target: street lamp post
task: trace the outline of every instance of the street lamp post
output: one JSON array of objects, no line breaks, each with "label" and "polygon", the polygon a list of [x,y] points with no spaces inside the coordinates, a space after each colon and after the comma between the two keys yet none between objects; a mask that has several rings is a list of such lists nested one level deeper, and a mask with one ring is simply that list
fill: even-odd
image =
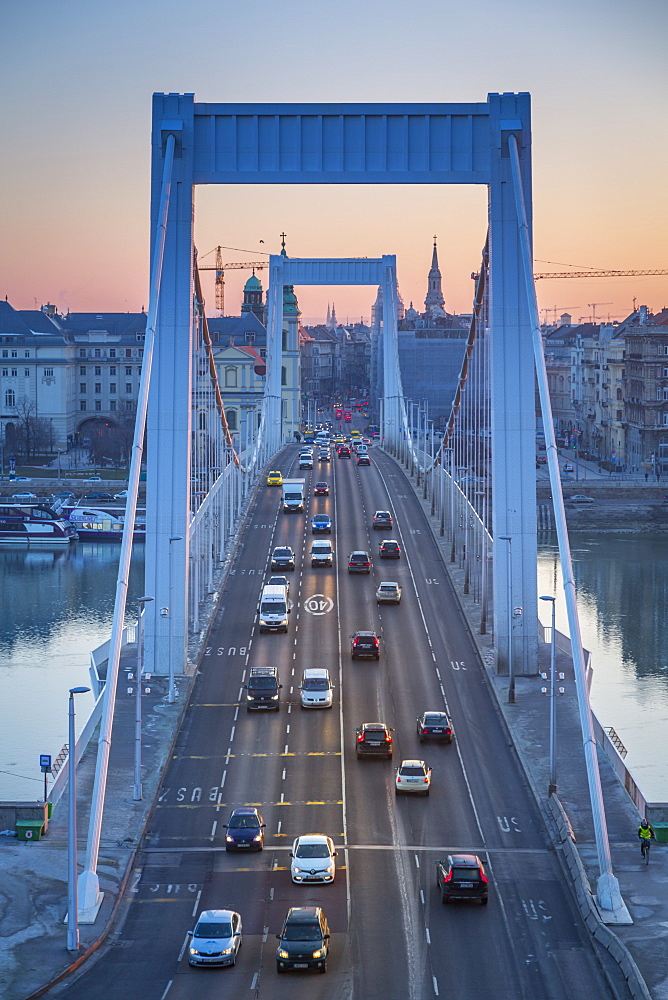
[{"label": "street lamp post", "polygon": [[486,502],[487,495],[486,490],[481,491],[476,491],[476,496],[481,497],[481,611],[480,634],[484,635],[487,631],[487,532],[486,523],[487,519]]},{"label": "street lamp post", "polygon": [[76,793],[76,751],[74,698],[76,694],[89,692],[90,688],[81,686],[69,689],[68,736],[68,751],[69,755],[68,772],[69,797],[68,802],[68,906],[67,951],[79,951],[78,906],[77,863]]},{"label": "street lamp post", "polygon": [[498,536],[499,540],[508,541],[507,566],[508,618],[508,675],[509,679],[508,696],[508,704],[515,704],[515,682],[513,658],[513,638],[512,633],[513,611],[512,578],[512,536]]},{"label": "street lamp post", "polygon": [[552,596],[541,596],[540,600],[551,602],[551,644],[550,667],[550,686],[549,690],[550,702],[550,729],[549,752],[549,778],[548,795],[556,794],[557,790],[556,769],[556,673],[555,669],[556,661],[556,639],[555,620],[556,598]]},{"label": "street lamp post", "polygon": [[168,611],[169,623],[169,680],[168,703],[172,705],[175,701],[175,674],[174,651],[173,622],[174,613],[173,604],[173,561],[172,557],[173,543],[182,540],[182,536],[170,536],[169,541],[169,607]]},{"label": "street lamp post", "polygon": [[143,638],[143,620],[145,604],[154,601],[152,597],[143,596],[138,599],[139,607],[137,644],[136,697],[135,738],[134,787],[133,800],[142,801],[142,781],[141,772],[142,750],[142,684],[144,679],[143,668],[144,661]]}]

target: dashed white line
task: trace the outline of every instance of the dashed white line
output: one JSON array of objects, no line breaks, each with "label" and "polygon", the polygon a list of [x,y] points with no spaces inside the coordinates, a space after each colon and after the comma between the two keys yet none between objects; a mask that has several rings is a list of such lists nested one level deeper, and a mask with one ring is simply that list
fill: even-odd
[{"label": "dashed white line", "polygon": [[269,929],[268,927],[264,927],[263,932],[262,943],[266,943],[268,937]]},{"label": "dashed white line", "polygon": [[259,972],[255,972],[253,976],[253,977],[250,989],[253,992],[256,988],[257,981],[259,976]]},{"label": "dashed white line", "polygon": [[234,717],[234,721],[236,722],[238,718],[239,707],[237,704],[235,711]]},{"label": "dashed white line", "polygon": [[277,832],[277,834],[280,834],[281,831],[282,821],[281,819],[278,823]]},{"label": "dashed white line", "polygon": [[282,776],[282,777],[283,782],[286,778],[286,769],[283,769]]},{"label": "dashed white line", "polygon": [[290,733],[290,724],[287,724],[286,729],[286,735]]},{"label": "dashed white line", "polygon": [[236,700],[241,701],[243,692],[243,685],[239,690],[238,699]]},{"label": "dashed white line", "polygon": [[425,903],[425,900],[424,893],[423,889],[420,889],[420,896],[421,902],[424,906]]},{"label": "dashed white line", "polygon": [[418,868],[420,867],[420,863],[419,858],[417,854],[414,855],[416,867]]},{"label": "dashed white line", "polygon": [[286,744],[284,750],[284,754],[287,754],[288,752],[288,744]]},{"label": "dashed white line", "polygon": [[269,897],[270,901],[273,901],[274,897],[274,887],[270,888]]},{"label": "dashed white line", "polygon": [[236,727],[233,725],[230,736],[230,741],[231,743],[234,737]]},{"label": "dashed white line", "polygon": [[432,979],[434,992],[437,997],[439,994],[438,984],[437,980],[435,976],[433,976]]},{"label": "dashed white line", "polygon": [[173,980],[170,979],[161,997],[161,1000],[164,1000],[172,984]]},{"label": "dashed white line", "polygon": [[[189,941],[190,935],[186,934],[184,941],[180,950],[179,955],[177,961],[179,964],[182,959]],[[193,917],[195,912],[196,908],[193,912]]]},{"label": "dashed white line", "polygon": [[193,917],[196,914],[201,896],[202,891],[200,888],[197,893],[192,913]]},{"label": "dashed white line", "polygon": [[431,941],[429,929],[427,926],[425,929],[426,939],[428,944],[430,945]]},{"label": "dashed white line", "polygon": [[284,801],[285,794],[283,791],[281,794],[281,798],[280,800],[282,804]]},{"label": "dashed white line", "polygon": [[210,837],[214,837],[216,831],[217,825],[217,820],[214,820],[212,827]]},{"label": "dashed white line", "polygon": [[227,770],[225,770],[222,775],[221,780],[219,786],[222,789],[224,786],[226,778]]}]

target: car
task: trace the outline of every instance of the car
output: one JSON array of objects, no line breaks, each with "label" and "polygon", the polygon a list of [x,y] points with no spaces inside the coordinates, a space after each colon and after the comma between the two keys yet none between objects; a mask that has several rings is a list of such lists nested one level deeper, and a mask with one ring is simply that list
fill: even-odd
[{"label": "car", "polygon": [[84,480],[84,482],[92,483],[93,482],[101,482],[103,477],[99,476],[93,476]]},{"label": "car", "polygon": [[393,751],[393,741],[392,734],[395,730],[382,722],[369,722],[361,724],[355,731],[356,735],[356,754],[357,758],[368,757],[382,757],[386,759],[391,759]]},{"label": "car", "polygon": [[328,449],[327,451],[323,451],[319,452],[319,462],[329,462],[331,459],[331,454]]},{"label": "car", "polygon": [[416,719],[417,729],[417,734],[421,743],[430,740],[452,743],[453,737],[453,730],[452,725],[446,713],[441,711],[425,711]]},{"label": "car", "polygon": [[327,958],[329,951],[330,931],[324,912],[319,906],[309,907],[291,907],[288,911],[280,933],[276,935],[279,941],[276,954],[277,972],[282,973],[290,969],[317,969],[324,974],[327,969]]},{"label": "car", "polygon": [[402,793],[421,794],[428,796],[430,792],[432,769],[423,760],[413,759],[405,759],[395,770],[395,792],[397,796]]},{"label": "car", "polygon": [[369,457],[366,453],[358,454],[357,461],[357,466],[371,466],[371,461]]},{"label": "car", "polygon": [[286,592],[289,593],[290,585],[288,576],[282,575],[272,575],[267,582],[267,586],[283,586],[286,588]]},{"label": "car", "polygon": [[380,643],[379,638],[374,631],[358,630],[355,634],[350,636],[351,642],[351,655],[352,659],[367,658],[372,658],[379,661],[380,651]]},{"label": "car", "polygon": [[328,515],[318,514],[313,517],[311,525],[312,534],[331,534],[332,528],[332,520]]},{"label": "car", "polygon": [[335,860],[337,853],[332,839],[328,836],[316,833],[301,835],[294,840],[290,854],[291,862],[291,875],[293,883],[330,883],[334,880],[336,868]]},{"label": "car", "polygon": [[401,549],[398,542],[393,539],[384,539],[379,546],[379,554],[380,558],[387,558],[400,559],[401,555]]},{"label": "car", "polygon": [[76,498],[74,493],[70,491],[62,491],[54,494],[53,499],[59,499],[65,501]]},{"label": "car", "polygon": [[277,470],[273,470],[268,473],[266,481],[267,486],[282,486],[283,478],[281,472]]},{"label": "car", "polygon": [[264,830],[266,825],[256,807],[241,807],[233,810],[228,820],[224,827],[227,831],[226,836],[226,851],[247,850],[262,851],[264,842]]},{"label": "car", "polygon": [[14,483],[19,482],[30,482],[32,481],[30,477],[22,476],[13,476],[15,477],[10,477],[10,481]]},{"label": "car", "polygon": [[574,465],[570,462],[565,462],[563,466],[563,472],[568,473],[572,473],[574,470]]},{"label": "car", "polygon": [[114,498],[112,494],[104,492],[92,492],[94,493],[85,494],[82,499],[87,500],[113,500]]},{"label": "car", "polygon": [[467,900],[478,899],[482,905],[487,905],[489,881],[482,863],[478,856],[469,854],[452,854],[436,862],[436,883],[441,895],[441,903],[446,904],[455,899]]},{"label": "car", "polygon": [[305,469],[308,470],[313,468],[313,460],[312,456],[300,456],[299,461],[299,469],[301,470]]},{"label": "car", "polygon": [[591,504],[595,502],[594,498],[589,496],[576,494],[565,498],[570,502],[576,504]]},{"label": "car", "polygon": [[369,574],[371,570],[371,562],[369,553],[364,550],[355,550],[350,553],[348,564],[348,573],[360,573]]},{"label": "car", "polygon": [[24,491],[12,495],[10,499],[22,501],[29,500],[37,500],[37,495],[31,492]]},{"label": "car", "polygon": [[392,581],[382,581],[377,588],[376,595],[377,604],[386,603],[397,604],[401,603],[402,589],[398,582]]},{"label": "car", "polygon": [[391,529],[393,522],[391,512],[386,510],[378,510],[373,514],[372,525],[373,529]]},{"label": "car", "polygon": [[350,459],[351,455],[350,448],[346,445],[340,445],[337,450],[339,459],[345,458]]},{"label": "car", "polygon": [[328,669],[323,667],[310,667],[304,669],[299,689],[301,693],[300,702],[302,708],[322,708],[331,709],[333,705],[333,687]]},{"label": "car", "polygon": [[202,912],[193,931],[190,932],[191,940],[188,952],[188,961],[191,966],[206,965],[234,966],[242,940],[242,923],[240,915],[236,911],[225,909],[210,909]]},{"label": "car", "polygon": [[319,496],[329,496],[330,491],[329,486],[327,482],[317,482],[314,487],[314,495]]},{"label": "car", "polygon": [[128,497],[128,491],[127,489],[113,495],[113,499],[116,500],[126,500]]},{"label": "car", "polygon": [[251,667],[247,683],[241,689],[246,691],[246,705],[247,713],[258,711],[280,711],[280,691],[282,687],[278,670],[276,666],[267,666],[263,667]]},{"label": "car", "polygon": [[287,570],[285,571],[295,570],[295,554],[293,549],[289,546],[278,546],[274,548],[271,559],[271,570]]},{"label": "car", "polygon": [[536,459],[537,466],[544,465],[548,464],[547,463],[547,457],[542,455],[538,455]]}]

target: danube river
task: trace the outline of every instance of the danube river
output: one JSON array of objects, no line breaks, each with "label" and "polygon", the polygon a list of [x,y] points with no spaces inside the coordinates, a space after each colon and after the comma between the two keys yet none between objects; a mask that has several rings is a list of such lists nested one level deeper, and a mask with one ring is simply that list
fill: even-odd
[{"label": "danube river", "polygon": [[[60,551],[24,551],[0,549],[0,770],[0,800],[31,800],[43,796],[43,778],[39,766],[39,754],[50,753],[54,759],[68,739],[68,691],[73,686],[90,686],[90,651],[110,637],[120,550],[119,542],[79,541]],[[126,622],[137,621],[136,598],[143,593],[144,545],[134,546]],[[92,693],[76,697],[77,733],[88,718],[93,704]]]},{"label": "danube river", "polygon": [[[67,741],[68,688],[89,683],[89,651],[109,639],[120,549],[119,543],[78,541],[62,552],[0,552],[0,800],[37,798],[42,795],[43,779],[39,769],[39,753],[50,753],[54,758]],[[571,537],[583,642],[592,653],[594,673],[591,702],[603,726],[613,726],[628,750],[627,761],[647,799],[668,801],[668,766],[663,746],[668,728],[668,540],[664,534],[613,534],[573,532]],[[566,617],[556,543],[550,536],[540,536],[538,572],[539,594],[557,594],[557,628],[566,632]],[[133,557],[126,622],[137,621],[136,599],[143,591],[143,545],[138,545]],[[76,699],[78,730],[92,707],[92,695],[81,695]],[[550,624],[547,606],[543,612],[543,624]]]}]

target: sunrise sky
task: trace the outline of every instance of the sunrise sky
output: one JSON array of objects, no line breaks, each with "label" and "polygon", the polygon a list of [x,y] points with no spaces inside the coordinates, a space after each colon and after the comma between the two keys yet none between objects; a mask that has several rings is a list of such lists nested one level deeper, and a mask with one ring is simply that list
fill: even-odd
[{"label": "sunrise sky", "polygon": [[[117,0],[111,5],[78,0],[11,0],[3,5],[0,69],[3,96],[2,153],[0,160],[0,293],[19,309],[52,302],[62,311],[135,311],[147,304],[150,122],[152,92],[193,92],[200,102],[480,102],[491,92],[529,91],[532,96],[535,270],[668,268],[668,59],[668,4],[663,0],[490,0],[401,2],[397,0],[288,0],[250,4],[203,0]],[[373,256],[396,252],[402,297],[422,309],[433,234],[437,234],[446,305],[450,312],[469,311],[472,295],[471,271],[477,269],[486,230],[486,190],[480,187],[199,187],[196,196],[196,242],[201,258],[219,244],[250,252],[224,251],[225,261],[262,259],[258,251],[278,252],[283,230],[292,256]],[[637,302],[657,311],[668,304],[668,277],[539,281],[540,309],[583,317],[624,318]],[[333,297],[339,319],[369,319],[375,289],[297,288],[303,323],[322,321]],[[225,312],[236,313],[247,272],[227,272]],[[208,311],[214,315],[213,281],[206,279]]]}]

